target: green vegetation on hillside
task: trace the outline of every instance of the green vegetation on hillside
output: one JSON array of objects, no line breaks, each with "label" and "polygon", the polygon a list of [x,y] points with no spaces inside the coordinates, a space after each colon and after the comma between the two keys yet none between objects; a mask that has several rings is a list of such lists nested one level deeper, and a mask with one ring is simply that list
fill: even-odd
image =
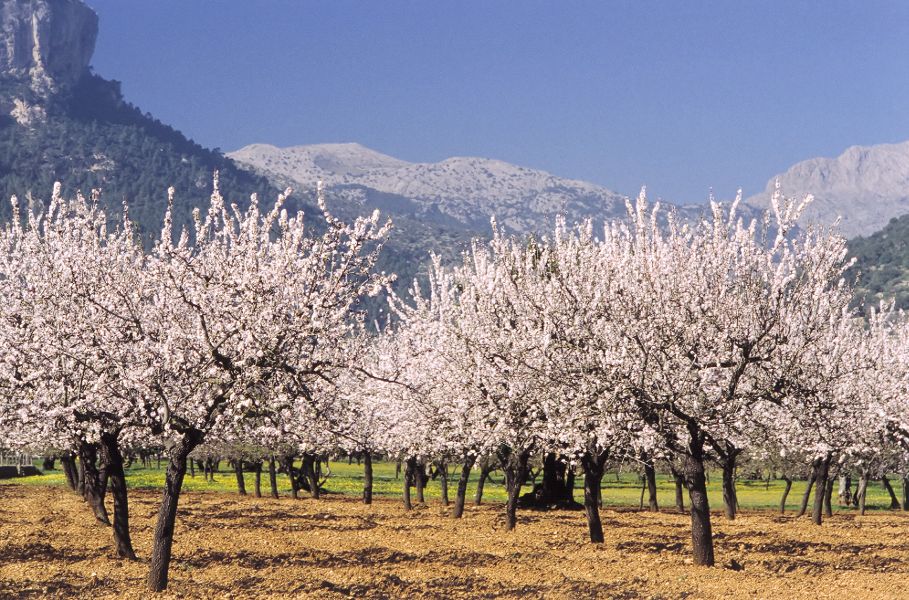
[{"label": "green vegetation on hillside", "polygon": [[885,228],[867,237],[858,237],[849,242],[850,256],[855,258],[856,262],[851,271],[852,278],[857,278],[856,302],[864,302],[875,307],[881,300],[895,299],[897,309],[909,309],[909,214],[891,220]]},{"label": "green vegetation on hillside", "polygon": [[[175,221],[188,224],[193,207],[206,206],[211,192],[213,171],[220,171],[221,187],[228,201],[245,205],[253,191],[265,198],[274,198],[278,192],[266,179],[241,169],[218,151],[204,148],[124,100],[118,84],[88,73],[69,96],[47,105],[47,119],[23,127],[8,116],[0,119],[0,216],[7,219],[10,213],[9,197],[15,193],[23,203],[29,195],[35,200],[48,201],[54,181],[62,182],[65,195],[80,190],[87,195],[94,189],[102,190],[102,202],[112,220],[119,220],[124,200],[129,204],[131,217],[148,239],[159,231],[168,187],[176,188]],[[5,96],[10,90],[0,90]]]}]

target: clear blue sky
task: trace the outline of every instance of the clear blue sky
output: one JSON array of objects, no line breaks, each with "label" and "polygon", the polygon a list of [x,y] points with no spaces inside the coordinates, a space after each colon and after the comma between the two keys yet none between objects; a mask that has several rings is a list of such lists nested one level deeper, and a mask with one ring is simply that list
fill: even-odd
[{"label": "clear blue sky", "polygon": [[477,1],[220,0],[86,0],[100,15],[100,32],[93,64],[98,74],[122,81],[126,98],[203,144],[231,150],[255,141],[283,145],[354,141],[410,161],[436,161],[455,154],[492,157],[602,184],[629,195],[646,183],[654,194],[673,201],[700,201],[711,186],[724,198],[743,185],[747,194],[759,191],[770,176],[807,157],[836,155],[850,145],[909,140],[909,1],[802,2]]}]

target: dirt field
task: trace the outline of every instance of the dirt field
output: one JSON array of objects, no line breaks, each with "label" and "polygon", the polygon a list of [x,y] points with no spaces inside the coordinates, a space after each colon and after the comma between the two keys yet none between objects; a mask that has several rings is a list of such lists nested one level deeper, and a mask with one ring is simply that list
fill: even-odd
[{"label": "dirt field", "polygon": [[[585,543],[586,527],[582,512],[523,512],[516,533],[502,532],[499,506],[469,507],[462,522],[444,518],[445,510],[436,504],[406,514],[397,502],[382,500],[368,508],[349,498],[259,500],[212,493],[191,493],[181,501],[169,591],[161,597],[247,598],[251,597],[374,598],[434,597],[571,598],[909,598],[909,516],[904,514],[838,515],[818,529],[805,518],[797,521],[764,513],[746,513],[732,524],[715,515],[718,563],[726,567],[698,568],[688,564],[688,516],[603,510],[606,543],[596,546]],[[0,597],[148,598],[144,590],[145,563],[118,560],[111,551],[109,530],[95,524],[83,502],[63,488],[0,486]],[[148,492],[132,493],[133,534],[137,552],[147,560],[158,496]]]}]

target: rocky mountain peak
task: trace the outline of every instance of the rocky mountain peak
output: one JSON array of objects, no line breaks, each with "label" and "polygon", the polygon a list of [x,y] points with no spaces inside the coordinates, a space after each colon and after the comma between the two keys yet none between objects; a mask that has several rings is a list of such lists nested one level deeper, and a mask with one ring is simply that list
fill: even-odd
[{"label": "rocky mountain peak", "polygon": [[39,118],[43,111],[43,104],[52,97],[71,88],[85,73],[94,50],[98,29],[98,18],[94,11],[79,0],[0,0],[0,97],[0,108],[21,123]]},{"label": "rocky mountain peak", "polygon": [[786,195],[798,198],[810,192],[816,198],[805,212],[805,221],[829,225],[840,219],[839,232],[848,237],[870,234],[884,227],[891,218],[909,213],[909,142],[868,146],[852,146],[836,158],[814,158],[797,163],[785,172],[770,179],[764,191],[747,200],[748,204],[760,209],[766,208],[778,178]]}]

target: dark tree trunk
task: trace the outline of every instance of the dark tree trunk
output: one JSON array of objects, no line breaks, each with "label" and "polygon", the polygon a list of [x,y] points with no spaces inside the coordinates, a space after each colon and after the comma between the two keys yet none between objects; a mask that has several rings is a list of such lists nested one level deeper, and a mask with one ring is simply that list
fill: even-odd
[{"label": "dark tree trunk", "polygon": [[244,473],[243,468],[243,464],[241,459],[237,459],[233,461],[234,465],[234,470],[236,478],[238,494],[242,496],[247,496]]},{"label": "dark tree trunk", "polygon": [[463,462],[461,472],[458,483],[454,509],[452,514],[453,518],[461,518],[463,514],[465,504],[467,488],[471,471],[476,459],[474,455],[468,455]]},{"label": "dark tree trunk", "polygon": [[284,468],[290,480],[291,486],[291,497],[296,500],[299,496],[299,481],[293,465],[294,461],[294,456],[285,456],[283,459]]},{"label": "dark tree trunk", "polygon": [[676,472],[674,468],[672,474],[674,478],[675,488],[675,503],[677,510],[681,513],[685,513],[684,494],[684,479],[683,474]]},{"label": "dark tree trunk", "polygon": [[828,473],[828,475],[825,493],[824,503],[825,517],[832,517],[832,498],[836,477],[831,477]]},{"label": "dark tree trunk", "polygon": [[737,452],[732,451],[728,455],[722,462],[722,484],[724,508],[726,519],[734,520],[736,516],[736,512],[738,504],[735,483],[735,474],[737,459]]},{"label": "dark tree trunk", "polygon": [[793,481],[789,477],[784,476],[785,486],[780,503],[780,513],[781,515],[785,514],[786,504],[787,499],[791,489]]},{"label": "dark tree trunk", "polygon": [[902,504],[902,511],[909,511],[909,476],[905,476],[901,478]]},{"label": "dark tree trunk", "polygon": [[195,463],[196,462],[191,459],[188,460],[189,465],[190,473],[191,478],[195,478]]},{"label": "dark tree trunk", "polygon": [[517,521],[516,518],[516,511],[521,488],[528,474],[528,464],[530,456],[530,452],[525,450],[518,454],[510,451],[502,457],[502,464],[505,474],[507,496],[506,509],[506,530],[511,531],[515,529]]},{"label": "dark tree trunk", "polygon": [[575,468],[570,466],[567,471],[566,476],[566,498],[570,506],[571,505],[575,505],[576,503],[574,499],[574,492],[576,477],[576,473]]},{"label": "dark tree trunk", "polygon": [[604,535],[599,512],[600,490],[607,456],[606,452],[595,454],[589,451],[582,456],[582,465],[584,469],[584,503],[588,526],[589,535],[591,543],[604,543]]},{"label": "dark tree trunk", "polygon": [[262,464],[262,461],[260,459],[254,463],[254,495],[257,499],[262,497],[261,488]]},{"label": "dark tree trunk", "polygon": [[522,505],[544,507],[558,506],[563,507],[571,507],[575,505],[573,497],[573,472],[568,468],[567,460],[553,453],[545,453],[543,460],[543,470],[541,482],[535,486],[533,490],[521,498]]},{"label": "dark tree trunk", "polygon": [[78,477],[74,460],[71,454],[68,453],[61,456],[61,467],[64,473],[67,483],[71,490],[75,492],[78,487]]},{"label": "dark tree trunk", "polygon": [[406,510],[410,511],[413,507],[412,504],[410,491],[416,467],[416,459],[408,459],[405,463],[403,478],[403,502]]},{"label": "dark tree trunk", "polygon": [[655,466],[651,457],[645,453],[643,456],[645,481],[648,493],[648,510],[655,512],[659,511],[659,507],[657,497],[657,492]]},{"label": "dark tree trunk", "polygon": [[123,458],[119,448],[118,434],[112,433],[106,433],[101,436],[101,454],[109,480],[114,509],[113,533],[118,555],[123,558],[135,560],[136,556],[132,545],[129,528],[129,519],[128,496],[123,465]]},{"label": "dark tree trunk", "polygon": [[306,482],[306,487],[308,487],[312,498],[316,499],[320,499],[320,488],[318,478],[316,471],[316,461],[318,460],[316,456],[311,454],[304,454],[302,461],[302,474]]},{"label": "dark tree trunk", "polygon": [[447,507],[449,505],[448,488],[448,468],[446,462],[438,462],[438,472],[440,480],[440,494],[442,505]]},{"label": "dark tree trunk", "polygon": [[76,475],[77,488],[77,492],[84,497],[85,491],[85,466],[84,462],[80,457],[77,464]]},{"label": "dark tree trunk", "polygon": [[891,502],[890,507],[891,510],[900,510],[901,506],[893,488],[889,480],[886,476],[883,476],[881,480],[884,487],[888,493],[890,497]]},{"label": "dark tree trunk", "polygon": [[485,465],[481,467],[480,477],[479,478],[474,502],[476,506],[481,506],[485,483],[489,476],[492,470],[491,466]]},{"label": "dark tree trunk", "polygon": [[52,456],[47,456],[43,458],[42,467],[43,470],[46,471],[54,470],[55,464],[55,458]]},{"label": "dark tree trunk", "polygon": [[684,466],[684,477],[689,491],[693,554],[694,563],[703,566],[714,566],[714,551],[704,464],[704,439],[698,428],[689,424],[689,446]]},{"label": "dark tree trunk", "polygon": [[426,473],[425,464],[421,462],[413,464],[412,473],[416,490],[417,503],[422,506],[425,505],[425,498],[424,494],[426,482]]},{"label": "dark tree trunk", "polygon": [[372,503],[373,487],[373,471],[372,458],[370,452],[366,451],[363,456],[364,476],[363,503],[368,505]]},{"label": "dark tree trunk", "polygon": [[203,440],[203,433],[193,429],[184,433],[172,449],[166,473],[164,492],[153,536],[153,547],[147,584],[150,591],[159,592],[167,589],[169,565],[171,557],[175,523],[179,498],[187,468],[187,457]]},{"label": "dark tree trunk", "polygon": [[269,479],[271,492],[272,497],[276,499],[279,498],[278,488],[277,483],[277,477],[275,461],[273,456],[270,456],[268,462]]},{"label": "dark tree trunk", "polygon": [[91,508],[97,520],[104,525],[111,525],[104,503],[104,499],[101,490],[101,483],[99,473],[97,469],[97,450],[95,445],[83,442],[80,446],[79,452],[83,475],[83,497]]},{"label": "dark tree trunk", "polygon": [[811,494],[811,492],[816,480],[820,461],[815,460],[812,464],[812,467],[804,494],[801,501],[799,511],[796,517],[800,517],[806,514]]},{"label": "dark tree trunk", "polygon": [[821,525],[823,520],[824,501],[825,501],[829,468],[830,457],[826,457],[819,462],[816,472],[815,483],[815,496],[812,516],[813,522],[817,525]]}]

